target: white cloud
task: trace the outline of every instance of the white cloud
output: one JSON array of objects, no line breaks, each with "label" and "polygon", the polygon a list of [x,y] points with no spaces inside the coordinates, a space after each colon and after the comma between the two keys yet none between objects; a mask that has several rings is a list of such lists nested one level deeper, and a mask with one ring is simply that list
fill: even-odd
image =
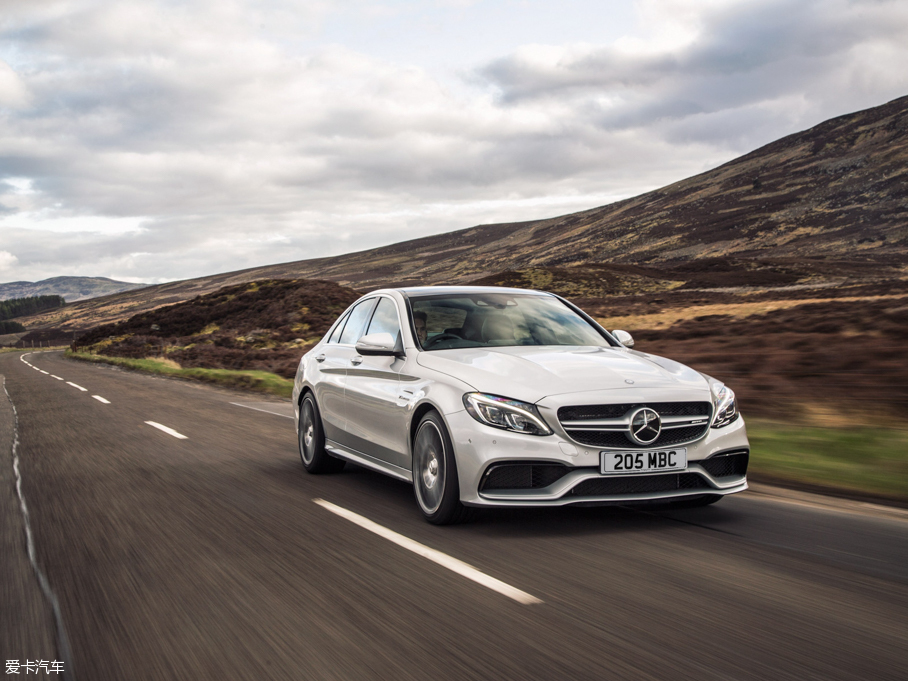
[{"label": "white cloud", "polygon": [[[508,2],[441,2],[423,6],[392,2],[361,20],[370,32],[356,33],[356,16],[370,13],[359,0],[338,3],[234,0],[141,0],[113,5],[95,0],[6,1],[0,25],[0,245],[18,258],[6,275],[21,278],[75,273],[150,280],[181,278],[362,248],[480,223],[528,219],[592,207],[694,174],[762,144],[835,115],[881,103],[908,91],[908,8],[900,2],[647,0],[637,4],[638,28],[602,29],[612,38],[597,44],[586,14],[557,23],[542,3],[524,1],[519,19]],[[496,32],[509,52],[478,66],[468,51],[429,45],[425,62],[418,59],[420,30],[456,47],[456,35],[429,24]],[[494,25],[464,24],[481,13]],[[616,3],[589,3],[589,8],[606,7],[617,15]]]},{"label": "white cloud", "polygon": [[0,251],[0,277],[5,277],[8,272],[12,271],[18,261],[17,256],[7,251]]},{"label": "white cloud", "polygon": [[29,104],[30,100],[29,92],[19,76],[5,61],[0,60],[0,108],[21,109],[25,107]]}]

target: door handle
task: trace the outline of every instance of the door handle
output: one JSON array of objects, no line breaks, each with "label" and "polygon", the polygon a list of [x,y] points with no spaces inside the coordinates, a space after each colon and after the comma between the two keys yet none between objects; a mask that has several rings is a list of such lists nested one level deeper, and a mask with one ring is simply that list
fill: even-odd
[{"label": "door handle", "polygon": [[354,365],[358,365],[362,363],[364,359],[360,356],[356,356],[351,359],[351,363]]},{"label": "door handle", "polygon": [[320,354],[314,358],[317,362],[321,363],[322,362],[326,359],[326,355],[324,354]]}]

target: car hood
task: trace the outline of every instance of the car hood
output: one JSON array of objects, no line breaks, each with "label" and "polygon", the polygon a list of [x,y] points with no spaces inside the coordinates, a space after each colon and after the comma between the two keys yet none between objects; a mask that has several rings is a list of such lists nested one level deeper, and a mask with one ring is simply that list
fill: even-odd
[{"label": "car hood", "polygon": [[684,365],[665,358],[622,348],[578,346],[516,346],[508,347],[452,349],[420,352],[416,361],[421,365],[464,381],[478,390],[534,403],[548,396],[589,391],[636,389],[640,388],[710,390],[705,376]]}]

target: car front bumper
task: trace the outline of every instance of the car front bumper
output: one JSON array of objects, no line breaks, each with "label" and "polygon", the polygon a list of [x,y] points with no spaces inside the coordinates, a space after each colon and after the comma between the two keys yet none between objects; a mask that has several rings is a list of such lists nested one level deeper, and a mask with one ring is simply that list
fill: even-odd
[{"label": "car front bumper", "polygon": [[[624,504],[696,497],[706,494],[725,495],[744,491],[747,487],[746,474],[711,475],[704,462],[714,457],[750,454],[743,417],[720,429],[709,429],[701,439],[681,446],[687,449],[688,467],[682,471],[639,474],[601,475],[600,470],[600,453],[606,449],[577,444],[558,431],[549,436],[531,436],[488,427],[475,421],[465,410],[445,415],[457,458],[461,502],[473,506],[558,506],[572,504]],[[513,489],[482,489],[483,477],[492,466],[509,463],[530,465],[561,464],[567,471],[551,484]]]}]

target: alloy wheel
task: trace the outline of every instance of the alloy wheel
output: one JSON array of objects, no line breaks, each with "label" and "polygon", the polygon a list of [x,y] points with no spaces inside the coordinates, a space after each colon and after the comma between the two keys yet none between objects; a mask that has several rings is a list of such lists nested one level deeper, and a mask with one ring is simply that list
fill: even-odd
[{"label": "alloy wheel", "polygon": [[304,400],[302,407],[299,432],[300,442],[300,451],[304,464],[308,465],[312,463],[315,451],[315,420],[312,405],[309,400]]},{"label": "alloy wheel", "polygon": [[414,474],[418,501],[424,512],[428,514],[435,513],[441,505],[445,489],[445,455],[443,438],[437,426],[431,421],[425,421],[421,425],[416,435],[414,446]]}]

